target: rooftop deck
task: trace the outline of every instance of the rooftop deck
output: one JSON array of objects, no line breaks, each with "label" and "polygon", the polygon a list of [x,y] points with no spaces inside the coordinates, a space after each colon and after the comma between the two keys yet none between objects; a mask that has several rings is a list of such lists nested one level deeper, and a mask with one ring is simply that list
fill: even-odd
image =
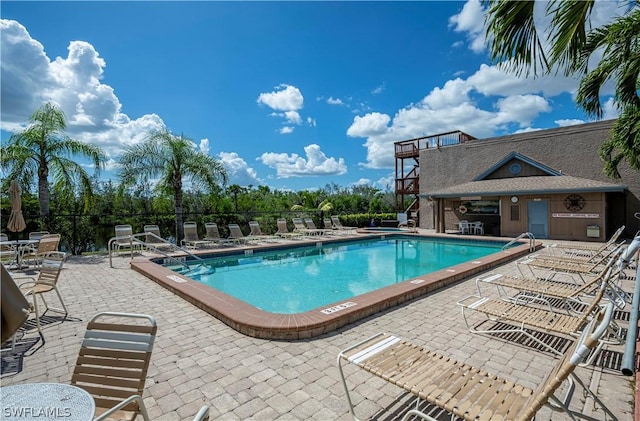
[{"label": "rooftop deck", "polygon": [[[2,356],[2,385],[36,382],[69,382],[87,320],[99,311],[122,311],[151,314],[158,320],[158,333],[146,384],[144,399],[153,420],[190,420],[203,404],[211,405],[211,420],[346,420],[351,419],[336,365],[339,350],[381,331],[391,333],[476,366],[480,366],[531,387],[535,386],[556,362],[551,354],[490,336],[470,333],[466,328],[456,301],[476,291],[472,277],[401,306],[382,312],[313,339],[290,341],[263,340],[243,335],[130,268],[128,256],[114,258],[114,268],[110,268],[107,256],[79,256],[68,259],[59,285],[70,312],[70,319],[48,325],[44,330],[46,342],[42,348],[28,350],[27,355],[14,358],[4,352]],[[348,365],[347,374],[357,412],[362,419],[399,420],[415,401],[399,389]],[[578,372],[593,388],[620,420],[633,420],[635,378],[622,376],[614,363],[621,350],[616,348],[605,354],[607,358],[594,368],[579,368]],[[540,419],[566,420],[566,416],[543,409]],[[517,275],[515,264],[509,263],[498,268],[499,272]],[[578,390],[574,397],[574,406],[586,405]],[[592,416],[602,420],[602,413],[595,409]]]}]

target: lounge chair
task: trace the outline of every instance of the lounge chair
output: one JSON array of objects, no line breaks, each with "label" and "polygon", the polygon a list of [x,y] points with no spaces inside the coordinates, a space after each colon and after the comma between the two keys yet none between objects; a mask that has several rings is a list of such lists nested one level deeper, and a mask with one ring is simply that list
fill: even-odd
[{"label": "lounge chair", "polygon": [[[612,318],[613,306],[608,305],[599,318],[594,318],[588,325],[584,333],[567,351],[536,389],[531,389],[503,377],[452,359],[391,335],[381,333],[346,349],[339,354],[337,362],[351,415],[357,419],[344,372],[343,362],[348,362],[401,388],[433,407],[438,408],[466,421],[489,420],[531,420],[543,406],[567,413],[572,419],[581,418],[594,419],[569,408],[576,382],[583,388],[585,393],[595,401],[609,417],[616,418],[599,398],[575,372],[575,368],[591,350],[596,349]],[[411,409],[402,420],[415,415],[428,421],[438,421],[420,409]],[[555,396],[566,380],[567,386],[566,396],[562,399]]]},{"label": "lounge chair", "polygon": [[181,241],[181,246],[188,248],[196,249],[200,247],[204,247],[210,244],[211,242],[207,240],[201,240],[198,235],[197,228],[197,224],[194,222],[184,222],[183,225],[184,237]]},{"label": "lounge chair", "polygon": [[[41,256],[41,262],[39,270],[36,276],[15,276],[14,279],[17,282],[20,289],[27,298],[31,297],[35,315],[37,319],[44,316],[50,310],[62,314],[64,319],[69,313],[58,287],[59,279],[66,256],[65,252],[54,251]],[[62,308],[49,307],[45,299],[44,295],[52,291],[55,291]],[[44,306],[43,312],[39,309],[38,300],[39,296]],[[25,279],[30,279],[27,281],[20,281]]]},{"label": "lounge chair", "polygon": [[205,223],[205,230],[206,234],[203,240],[209,242],[213,244],[220,245],[229,244],[228,240],[221,237],[217,224],[212,222],[208,222],[210,223]]},{"label": "lounge chair", "polygon": [[563,254],[582,255],[590,256],[594,254],[602,253],[604,250],[616,248],[618,246],[616,243],[621,234],[624,232],[625,226],[623,225],[618,228],[612,236],[606,243],[599,245],[595,244],[573,243],[553,243],[545,248],[552,254],[555,254],[554,251],[559,250],[563,251]]},{"label": "lounge chair", "polygon": [[324,229],[329,230],[330,234],[343,235],[349,235],[351,231],[347,230],[340,230],[335,227],[334,227],[333,223],[330,218],[324,218],[323,222],[324,224]]},{"label": "lounge chair", "polygon": [[277,218],[277,225],[278,229],[276,235],[281,238],[296,239],[301,238],[304,234],[300,232],[294,231],[292,232],[288,230],[287,223],[286,219],[282,218]]},{"label": "lounge chair", "polygon": [[[483,296],[480,286],[484,284],[496,287],[498,296],[504,300],[516,303],[541,302],[551,305],[556,301],[560,301],[569,313],[581,313],[586,305],[584,299],[594,297],[597,293],[601,283],[615,262],[613,258],[608,265],[594,278],[582,284],[571,282],[560,282],[550,279],[512,277],[501,274],[489,274],[476,278],[476,285],[478,296]],[[620,272],[615,268],[609,276],[614,277]],[[516,290],[515,294],[507,291]]]},{"label": "lounge chair", "polygon": [[273,241],[277,241],[280,237],[273,235],[269,235],[262,233],[260,226],[258,221],[249,221],[250,232],[247,238],[254,241],[260,242],[264,241],[266,242]]},{"label": "lounge chair", "polygon": [[157,225],[146,225],[142,228],[146,234],[145,241],[146,245],[150,246],[150,248],[163,250],[168,249],[173,249],[174,245],[167,240],[161,237],[159,226]]},{"label": "lounge chair", "polygon": [[615,244],[615,248],[603,248],[603,249],[588,255],[580,254],[574,254],[556,255],[544,253],[539,253],[528,256],[530,258],[552,262],[584,263],[588,264],[592,263],[599,264],[606,261],[614,254],[620,252],[621,248],[623,248],[625,243],[623,239],[620,244]]},{"label": "lounge chair", "polygon": [[336,215],[332,215],[331,218],[332,224],[333,222],[333,227],[338,230],[343,230],[352,231],[357,229],[357,227],[347,226],[343,226],[338,216]]},{"label": "lounge chair", "polygon": [[131,254],[142,249],[142,245],[133,235],[133,230],[131,225],[127,224],[121,224],[115,226],[115,236],[112,244],[116,253],[120,253],[125,250],[128,250]]},{"label": "lounge chair", "polygon": [[332,234],[333,229],[327,229],[317,228],[317,227],[314,222],[311,218],[304,218],[304,224],[309,231],[317,233],[315,234],[318,235],[328,235]]},{"label": "lounge chair", "polygon": [[228,225],[230,233],[228,239],[228,240],[234,243],[241,244],[246,244],[251,240],[245,236],[238,224],[230,224]]},{"label": "lounge chair", "polygon": [[[457,304],[461,306],[463,318],[468,329],[474,333],[496,334],[515,333],[527,337],[539,345],[552,352],[561,355],[562,351],[545,342],[539,338],[535,331],[560,335],[566,338],[573,338],[578,337],[588,323],[600,309],[600,302],[605,293],[611,296],[611,300],[619,307],[624,307],[625,303],[624,297],[616,296],[609,284],[612,271],[609,267],[607,274],[603,277],[597,294],[579,315],[571,315],[558,312],[543,300],[542,303],[546,308],[529,305],[536,300],[530,299],[525,303],[521,303],[473,295],[462,298]],[[487,320],[500,323],[500,327],[481,328],[486,322],[471,324],[467,315],[467,311],[484,315]],[[621,329],[612,322],[611,343],[620,343]],[[597,355],[592,355],[592,360]]]},{"label": "lounge chair", "polygon": [[95,421],[110,418],[126,419],[133,420],[140,413],[146,421],[150,420],[142,399],[145,382],[157,329],[156,321],[153,317],[141,314],[103,312],[94,316],[88,323],[70,383],[84,389],[93,396],[96,406],[96,416]]},{"label": "lounge chair", "polygon": [[60,234],[43,234],[38,241],[37,246],[32,249],[25,249],[21,251],[20,260],[21,264],[25,262],[32,262],[36,267],[40,265],[43,256],[47,254],[58,250],[60,239],[61,238]]},{"label": "lounge chair", "polygon": [[[604,256],[599,256],[596,260],[589,262],[557,260],[552,260],[536,255],[528,256],[516,261],[516,266],[523,277],[527,277],[522,268],[527,267],[532,277],[540,277],[549,279],[562,274],[571,278],[576,279],[571,275],[578,275],[585,282],[585,276],[595,276],[602,271],[607,262],[612,259],[615,260],[621,254],[624,249],[624,245],[620,245],[618,248]],[[545,272],[543,274],[537,273],[536,270]]]},{"label": "lounge chair", "polygon": [[318,231],[311,230],[305,225],[302,219],[303,218],[292,218],[292,221],[294,225],[294,231],[299,233],[303,235],[318,235]]}]

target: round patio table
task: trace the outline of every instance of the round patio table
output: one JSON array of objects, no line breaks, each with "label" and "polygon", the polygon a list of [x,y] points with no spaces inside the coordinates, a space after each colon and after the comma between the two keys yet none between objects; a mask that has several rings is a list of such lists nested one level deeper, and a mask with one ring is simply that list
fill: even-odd
[{"label": "round patio table", "polygon": [[49,383],[29,383],[0,387],[0,399],[2,406],[2,419],[14,421],[39,420],[48,420],[85,421],[93,419],[95,411],[95,403],[93,397],[83,389],[69,384]]}]

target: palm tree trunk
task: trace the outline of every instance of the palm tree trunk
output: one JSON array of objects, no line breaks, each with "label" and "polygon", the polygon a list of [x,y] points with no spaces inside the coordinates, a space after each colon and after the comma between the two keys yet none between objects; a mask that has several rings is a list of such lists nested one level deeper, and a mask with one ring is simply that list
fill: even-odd
[{"label": "palm tree trunk", "polygon": [[176,244],[179,245],[184,236],[183,227],[183,207],[182,205],[183,193],[181,189],[177,187],[174,194],[175,207],[176,225]]},{"label": "palm tree trunk", "polygon": [[50,226],[50,222],[49,218],[50,210],[50,195],[47,175],[48,171],[39,171],[38,180],[38,189],[40,212],[40,226],[49,230]]}]

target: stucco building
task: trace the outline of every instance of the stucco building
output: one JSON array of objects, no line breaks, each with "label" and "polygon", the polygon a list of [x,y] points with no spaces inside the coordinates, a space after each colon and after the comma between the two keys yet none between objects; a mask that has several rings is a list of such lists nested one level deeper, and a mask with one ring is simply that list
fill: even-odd
[{"label": "stucco building", "polygon": [[[619,168],[622,178],[614,180],[605,175],[599,153],[600,144],[609,137],[614,120],[592,123],[485,139],[476,139],[464,133],[458,137],[459,142],[441,141],[437,136],[406,141],[396,143],[396,159],[398,164],[398,146],[414,142],[419,154],[418,164],[407,174],[420,178],[417,206],[409,210],[412,216],[418,217],[420,227],[436,229],[438,233],[457,229],[459,220],[478,221],[483,223],[485,234],[515,237],[525,232],[531,232],[538,238],[590,241],[605,241],[621,224],[626,226],[624,237],[632,237],[640,228],[640,222],[633,214],[640,211],[640,173],[632,171],[624,161]],[[396,195],[400,186],[414,186],[396,166]]]}]

